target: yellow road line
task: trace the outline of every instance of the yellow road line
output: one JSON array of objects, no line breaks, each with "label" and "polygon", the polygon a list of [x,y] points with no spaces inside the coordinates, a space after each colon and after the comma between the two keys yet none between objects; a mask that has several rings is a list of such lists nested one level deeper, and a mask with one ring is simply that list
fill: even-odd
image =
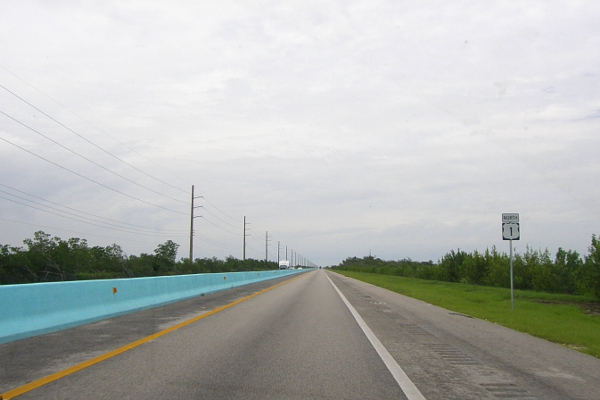
[{"label": "yellow road line", "polygon": [[160,337],[176,330],[231,307],[276,288],[292,281],[305,274],[300,275],[240,299],[188,320],[126,345],[109,352],[45,377],[8,391],[0,395],[0,400],[8,400],[20,395],[67,376],[120,354]]}]

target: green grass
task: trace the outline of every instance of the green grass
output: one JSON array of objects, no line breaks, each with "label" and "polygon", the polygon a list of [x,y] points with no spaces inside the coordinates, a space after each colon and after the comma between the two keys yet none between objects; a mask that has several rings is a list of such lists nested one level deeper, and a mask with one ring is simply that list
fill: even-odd
[{"label": "green grass", "polygon": [[[600,304],[590,297],[563,295],[515,290],[515,309],[511,311],[511,298],[509,289],[399,277],[374,274],[335,270],[335,272],[353,278],[460,313],[497,323],[503,326],[560,344],[600,359]],[[587,312],[591,309],[597,312]]]}]

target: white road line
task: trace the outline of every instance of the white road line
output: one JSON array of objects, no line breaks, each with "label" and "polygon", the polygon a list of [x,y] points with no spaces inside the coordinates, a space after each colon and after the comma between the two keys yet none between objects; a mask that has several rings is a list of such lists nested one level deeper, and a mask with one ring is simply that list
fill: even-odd
[{"label": "white road line", "polygon": [[372,345],[393,376],[408,399],[409,400],[426,400],[422,394],[402,369],[375,335],[355,309],[337,287],[326,274],[326,276],[350,311]]}]

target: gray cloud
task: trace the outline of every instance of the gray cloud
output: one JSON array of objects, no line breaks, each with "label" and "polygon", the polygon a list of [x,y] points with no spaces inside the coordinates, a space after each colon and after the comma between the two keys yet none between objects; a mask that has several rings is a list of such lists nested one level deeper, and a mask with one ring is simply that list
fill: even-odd
[{"label": "gray cloud", "polygon": [[67,152],[0,114],[0,136],[97,182],[177,213],[145,204],[49,164],[2,141],[0,183],[64,205],[155,230],[155,237],[97,228],[0,199],[0,243],[17,245],[39,228],[62,237],[78,236],[103,245],[118,242],[130,253],[149,252],[169,238],[181,244],[181,255],[186,255],[190,186],[209,201],[197,222],[197,256],[241,256],[241,227],[244,214],[253,225],[250,257],[263,258],[265,229],[272,235],[270,255],[274,257],[277,240],[322,265],[336,264],[348,256],[373,254],[392,259],[436,260],[452,248],[506,247],[500,237],[500,213],[521,212],[523,239],[519,246],[570,248],[585,253],[592,233],[597,233],[600,218],[597,150],[600,29],[597,25],[600,8],[595,2],[364,2],[221,2],[217,3],[99,2],[22,2],[4,5],[0,18],[0,83],[104,149],[169,185],[157,181],[98,150],[0,89],[0,110],[115,172],[167,196],[161,196],[116,177]]}]

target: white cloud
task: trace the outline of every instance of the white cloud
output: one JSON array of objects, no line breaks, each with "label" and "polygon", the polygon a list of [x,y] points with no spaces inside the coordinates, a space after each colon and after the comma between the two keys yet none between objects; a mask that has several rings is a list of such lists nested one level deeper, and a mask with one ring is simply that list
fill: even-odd
[{"label": "white cloud", "polygon": [[[597,99],[600,58],[599,6],[593,2],[371,2],[173,2],[75,2],[17,2],[4,4],[0,18],[0,83],[72,129],[140,169],[178,188],[162,184],[94,148],[1,89],[0,109],[120,175],[187,203],[191,186],[229,216],[204,205],[227,223],[209,214],[198,222],[198,233],[219,242],[219,246],[198,240],[197,256],[241,256],[241,216],[246,215],[259,228],[318,263],[333,264],[348,256],[368,254],[369,249],[385,258],[437,259],[452,248],[473,249],[504,245],[499,239],[499,215],[510,210],[522,213],[524,239],[534,247],[563,247],[585,252],[600,219],[597,151],[600,104]],[[177,214],[136,201],[48,164],[3,142],[1,183],[90,212],[157,229],[187,230],[189,206],[135,186],[61,150],[46,140],[0,115],[0,136],[128,195],[181,212]],[[68,229],[96,236],[105,245],[106,236],[119,238],[128,253],[151,252],[157,243],[173,238],[166,233],[150,238],[99,229],[3,203],[0,217],[64,229],[60,236],[70,236]],[[16,244],[36,230],[31,226],[12,223],[0,233],[0,243]],[[264,234],[255,231],[252,258],[262,258]],[[180,255],[187,254],[187,240],[174,238],[182,245]]]}]

